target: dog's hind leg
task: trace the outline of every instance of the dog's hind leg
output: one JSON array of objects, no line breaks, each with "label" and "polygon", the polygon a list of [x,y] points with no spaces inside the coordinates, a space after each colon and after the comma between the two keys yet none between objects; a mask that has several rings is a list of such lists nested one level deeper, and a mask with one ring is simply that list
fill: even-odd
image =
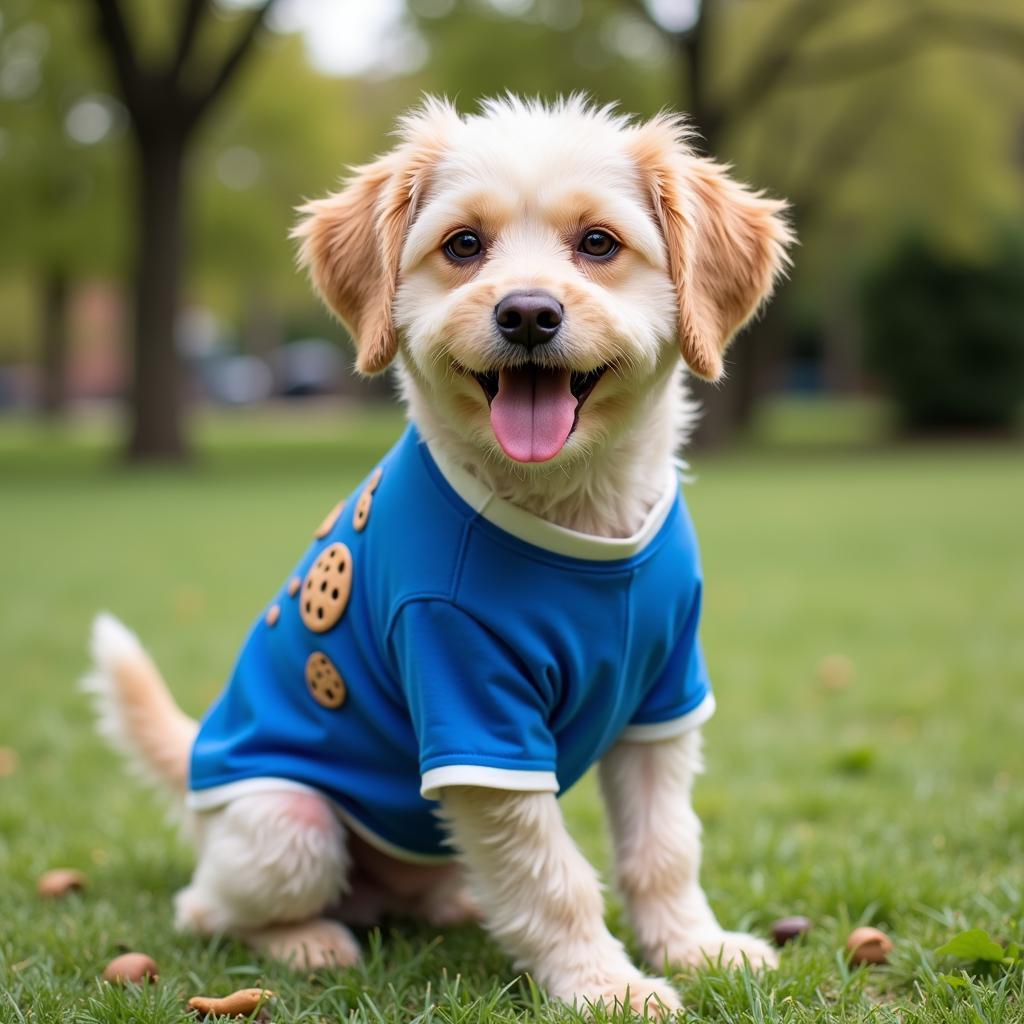
[{"label": "dog's hind leg", "polygon": [[229,933],[272,958],[304,968],[352,964],[359,959],[359,946],[347,927],[322,915],[347,888],[350,864],[346,832],[326,800],[313,792],[279,791],[241,796],[219,810],[198,815],[198,863],[191,883],[176,896],[176,921],[178,928],[204,934]]},{"label": "dog's hind leg", "polygon": [[[327,802],[315,793],[281,791],[242,796],[220,810],[188,816],[189,831],[197,840],[199,860],[192,882],[176,898],[177,927],[205,934],[232,933],[271,957],[305,966],[354,963],[360,953],[355,939],[341,924],[319,917],[346,888],[349,868],[346,834]],[[199,726],[177,708],[156,667],[134,634],[110,615],[100,615],[94,623],[92,638],[94,669],[83,685],[95,702],[100,731],[150,778],[160,782],[182,802],[187,788],[189,752]]]},{"label": "dog's hind leg", "polygon": [[385,852],[351,832],[348,846],[353,862],[349,891],[337,908],[339,919],[361,926],[376,924],[386,915],[424,920],[430,925],[444,927],[479,921],[480,908],[470,890],[463,866],[457,862],[437,863],[419,863],[401,859]]}]

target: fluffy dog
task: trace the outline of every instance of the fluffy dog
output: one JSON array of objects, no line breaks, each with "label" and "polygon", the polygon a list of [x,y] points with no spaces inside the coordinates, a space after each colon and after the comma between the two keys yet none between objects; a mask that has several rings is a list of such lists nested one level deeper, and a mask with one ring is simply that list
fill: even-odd
[{"label": "fluffy dog", "polygon": [[203,933],[234,933],[269,955],[310,965],[354,962],[360,951],[343,919],[365,921],[396,907],[444,924],[477,915],[510,955],[556,998],[676,1008],[677,996],[663,978],[642,973],[604,924],[601,884],[565,829],[555,795],[597,760],[614,842],[617,883],[643,955],[650,966],[775,962],[765,942],[721,929],[699,885],[700,831],[689,797],[700,762],[698,728],[714,709],[696,637],[700,594],[700,565],[673,469],[691,422],[682,366],[706,380],[721,378],[725,346],[768,295],[787,258],[783,206],[730,180],[722,166],[693,154],[682,120],[663,115],[642,124],[574,98],[551,106],[505,98],[466,118],[434,99],[401,121],[394,150],[357,171],[340,192],[305,206],[296,235],[316,288],[350,330],[365,375],[397,369],[411,429],[351,500],[328,516],[298,570],[251,632],[228,689],[200,727],[177,709],[137,639],[108,615],[96,620],[91,679],[105,733],[182,798],[196,838],[199,860],[192,883],[176,897],[177,925]]}]

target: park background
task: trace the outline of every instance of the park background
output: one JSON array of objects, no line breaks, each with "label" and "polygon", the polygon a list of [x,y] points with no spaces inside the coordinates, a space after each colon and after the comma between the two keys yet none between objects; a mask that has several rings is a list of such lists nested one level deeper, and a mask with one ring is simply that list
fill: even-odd
[{"label": "park background", "polygon": [[[217,693],[246,627],[278,587],[314,526],[397,436],[403,421],[386,381],[359,382],[343,331],[314,300],[287,237],[297,203],[335,188],[346,168],[384,149],[393,120],[427,91],[449,95],[462,110],[505,90],[549,97],[579,90],[638,114],[689,110],[701,146],[734,166],[736,176],[789,199],[801,246],[772,306],[732,347],[726,386],[696,388],[704,409],[686,494],[700,533],[708,585],[704,638],[719,698],[696,804],[706,824],[706,886],[725,924],[765,931],[775,916],[804,912],[816,926],[767,976],[710,971],[677,979],[688,1006],[703,1021],[1024,1021],[1024,971],[1011,943],[1024,943],[1024,198],[1024,11],[1012,0],[288,0],[267,4],[178,0],[0,0],[0,1021],[184,1021],[183,996],[265,982],[280,993],[274,1020],[514,1020],[573,1016],[544,1004],[494,948],[470,928],[444,934],[389,924],[360,969],[309,979],[255,959],[239,946],[170,935],[170,895],[187,880],[191,859],[156,799],[99,745],[74,680],[86,669],[85,638],[95,610],[110,608],[141,633],[187,711],[199,715]],[[103,964],[123,948],[144,949],[160,961],[164,980],[149,992],[120,992],[96,981]],[[888,967],[851,971],[840,949],[856,923],[881,925],[897,942]],[[608,866],[596,788],[588,779],[564,803],[586,853]],[[63,903],[40,903],[33,882],[44,868],[68,865],[88,873],[89,889]],[[965,929],[983,928],[1003,947],[1003,963],[934,952]],[[629,937],[613,897],[610,919]]]}]

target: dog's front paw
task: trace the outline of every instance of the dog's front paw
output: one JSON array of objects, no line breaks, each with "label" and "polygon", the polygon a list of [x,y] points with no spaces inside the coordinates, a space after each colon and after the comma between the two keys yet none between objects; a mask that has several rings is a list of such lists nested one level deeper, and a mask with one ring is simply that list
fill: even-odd
[{"label": "dog's front paw", "polygon": [[548,985],[551,994],[582,1009],[602,1004],[609,1013],[620,1007],[628,1007],[638,1014],[657,1020],[664,1020],[681,1008],[680,998],[666,978],[644,976],[638,973],[626,977],[589,979],[583,982]]},{"label": "dog's front paw", "polygon": [[778,958],[774,949],[764,940],[749,934],[715,929],[688,934],[683,941],[676,941],[663,950],[661,958],[656,958],[651,962],[666,962],[675,967],[703,967],[720,964],[725,967],[740,968],[747,962],[752,969],[775,968],[778,964]]}]

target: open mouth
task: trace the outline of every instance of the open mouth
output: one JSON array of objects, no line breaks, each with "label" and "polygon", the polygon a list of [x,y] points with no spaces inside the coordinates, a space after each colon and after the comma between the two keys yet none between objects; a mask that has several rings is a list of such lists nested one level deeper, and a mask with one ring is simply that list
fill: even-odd
[{"label": "open mouth", "polygon": [[529,365],[471,374],[481,387],[489,403],[492,428],[505,454],[518,462],[543,462],[554,458],[561,450],[578,423],[580,410],[607,369],[607,365],[585,372]]}]

